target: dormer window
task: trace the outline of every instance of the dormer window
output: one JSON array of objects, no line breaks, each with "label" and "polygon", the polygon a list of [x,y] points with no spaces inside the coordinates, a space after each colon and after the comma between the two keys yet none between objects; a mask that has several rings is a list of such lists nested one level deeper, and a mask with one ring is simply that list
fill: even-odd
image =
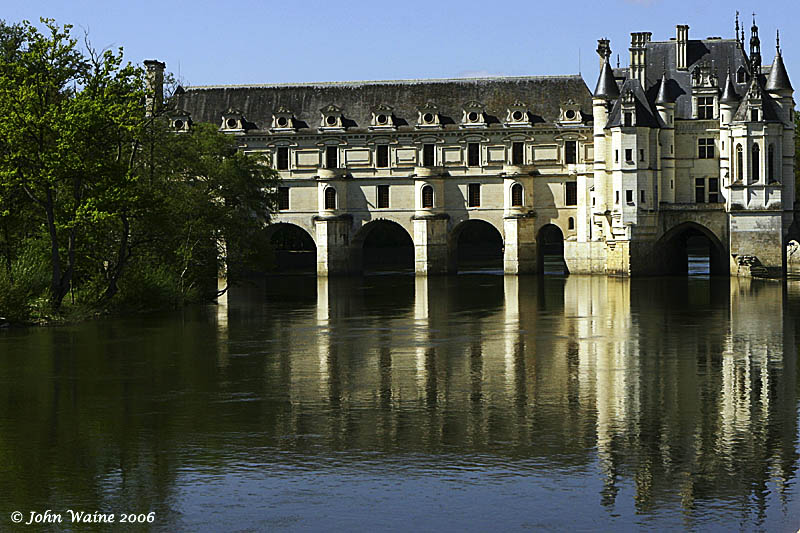
[{"label": "dormer window", "polygon": [[486,125],[484,105],[477,101],[469,101],[464,105],[462,119],[462,127],[485,127]]},{"label": "dormer window", "polygon": [[222,115],[222,123],[220,129],[224,131],[243,131],[245,121],[242,113],[237,109],[229,109]]},{"label": "dormer window", "polygon": [[434,104],[429,102],[418,109],[418,115],[417,128],[438,128],[440,125],[440,117],[438,107]]},{"label": "dormer window", "polygon": [[633,127],[634,125],[634,113],[629,111],[624,113],[624,126],[627,127]]},{"label": "dormer window", "polygon": [[756,108],[751,108],[750,113],[751,111],[751,121],[754,122],[758,122],[759,120],[759,110]]},{"label": "dormer window", "polygon": [[529,126],[531,122],[529,112],[526,104],[522,102],[516,102],[507,108],[506,126],[512,127]]},{"label": "dormer window", "polygon": [[708,97],[697,97],[697,119],[714,119],[714,97],[706,96]]},{"label": "dormer window", "polygon": [[170,117],[170,125],[173,131],[178,132],[189,132],[192,123],[189,113],[183,110],[175,110],[173,114]]},{"label": "dormer window", "polygon": [[274,131],[295,131],[293,112],[284,106],[280,106],[273,114],[271,129]]},{"label": "dormer window", "polygon": [[747,80],[747,74],[745,69],[742,65],[737,71],[736,76],[736,82],[739,83],[745,83]]},{"label": "dormer window", "polygon": [[580,110],[580,106],[571,99],[566,102],[567,103],[562,104],[560,113],[559,122],[564,123],[580,123],[582,120],[582,115]]},{"label": "dormer window", "polygon": [[371,124],[370,129],[378,130],[385,129],[393,129],[395,128],[393,112],[393,108],[385,104],[381,104],[372,110]]},{"label": "dormer window", "polygon": [[343,118],[342,109],[332,103],[320,110],[321,114],[321,118],[320,131],[344,131]]}]

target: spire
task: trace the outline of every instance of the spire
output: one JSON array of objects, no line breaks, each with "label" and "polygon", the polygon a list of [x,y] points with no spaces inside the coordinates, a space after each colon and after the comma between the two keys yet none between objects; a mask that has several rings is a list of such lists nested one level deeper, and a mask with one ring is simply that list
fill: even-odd
[{"label": "spire", "polygon": [[777,35],[776,56],[771,68],[769,77],[765,89],[770,92],[778,92],[786,90],[791,91],[793,90],[782,58],[779,41],[779,34]]},{"label": "spire", "polygon": [[659,90],[655,102],[657,105],[661,105],[670,103],[674,103],[674,101],[667,85],[668,81],[666,77],[666,73],[664,73],[661,80]]},{"label": "spire", "polygon": [[755,76],[756,75],[760,74],[761,61],[760,42],[758,31],[758,27],[755,20],[755,13],[753,13],[753,24],[751,28],[750,51],[750,58],[752,70]]},{"label": "spire", "polygon": [[608,100],[612,100],[619,97],[619,90],[607,57],[606,57],[602,68],[594,94],[594,98],[602,98]]},{"label": "spire", "polygon": [[735,24],[735,37],[738,43],[739,39],[739,32],[740,28],[739,23],[739,11],[736,11]]},{"label": "spire", "polygon": [[739,102],[740,98],[736,91],[731,78],[730,67],[728,71],[724,89],[722,95],[720,99],[720,103],[725,104],[733,104]]}]

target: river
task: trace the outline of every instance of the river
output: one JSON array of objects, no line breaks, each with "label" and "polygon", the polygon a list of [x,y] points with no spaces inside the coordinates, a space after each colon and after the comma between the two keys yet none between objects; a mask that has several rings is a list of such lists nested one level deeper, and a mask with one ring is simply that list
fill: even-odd
[{"label": "river", "polygon": [[438,278],[386,275],[326,280],[308,276],[275,277],[232,290],[223,304],[145,316],[99,320],[67,327],[0,330],[0,531],[33,531],[32,526],[14,528],[9,517],[13,511],[63,513],[63,523],[38,527],[54,531],[100,531],[108,526],[70,524],[66,509],[110,513],[153,513],[151,523],[129,528],[135,531],[286,531],[599,530],[655,529],[796,531],[800,527],[798,334],[800,322],[800,283],[697,277],[630,280],[600,277],[518,277],[481,273]]}]

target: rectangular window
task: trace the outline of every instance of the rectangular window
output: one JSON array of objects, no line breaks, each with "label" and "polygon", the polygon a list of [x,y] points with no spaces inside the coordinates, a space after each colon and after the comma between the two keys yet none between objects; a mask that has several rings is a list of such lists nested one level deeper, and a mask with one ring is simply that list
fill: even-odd
[{"label": "rectangular window", "polygon": [[644,149],[640,149],[639,152],[639,161],[644,162],[645,158],[645,154]]},{"label": "rectangular window", "polygon": [[279,199],[278,197],[279,210],[290,210],[289,195],[289,187],[279,187]]},{"label": "rectangular window", "polygon": [[524,164],[524,142],[514,142],[512,145],[512,165],[520,165]]},{"label": "rectangular window", "polygon": [[287,170],[289,167],[289,147],[278,147],[276,155],[276,168],[279,170]]},{"label": "rectangular window", "polygon": [[467,147],[468,151],[468,166],[473,167],[480,166],[480,145],[477,143],[468,143]]},{"label": "rectangular window", "polygon": [[379,168],[389,168],[389,145],[377,145],[376,152],[376,166]]},{"label": "rectangular window", "polygon": [[377,185],[377,208],[389,208],[389,185]]},{"label": "rectangular window", "polygon": [[577,141],[565,141],[565,160],[566,164],[573,164],[577,163]]},{"label": "rectangular window", "polygon": [[573,182],[565,182],[565,205],[569,206],[573,206],[577,205],[577,182],[571,181]]},{"label": "rectangular window", "polygon": [[626,162],[632,162],[633,160],[632,153],[632,149],[625,149],[625,158]]},{"label": "rectangular window", "polygon": [[327,146],[326,149],[326,168],[332,169],[334,168],[338,168],[338,147],[334,146]]},{"label": "rectangular window", "polygon": [[634,204],[633,203],[633,190],[626,190],[626,203],[630,205]]},{"label": "rectangular window", "polygon": [[698,141],[698,157],[701,159],[710,159],[715,157],[714,142],[714,138],[699,138]]},{"label": "rectangular window", "polygon": [[620,191],[616,191],[615,194],[615,204],[617,204],[617,206],[620,202]]},{"label": "rectangular window", "polygon": [[480,184],[472,183],[468,185],[468,207],[480,207]]},{"label": "rectangular window", "polygon": [[695,178],[695,203],[706,203],[705,194],[705,178]]},{"label": "rectangular window", "polygon": [[709,178],[708,183],[708,203],[720,203],[719,186],[719,178]]},{"label": "rectangular window", "polygon": [[631,112],[628,112],[624,113],[624,126],[627,127],[632,127],[633,125],[633,113]]},{"label": "rectangular window", "polygon": [[645,204],[645,196],[646,198],[645,190],[641,190],[640,193],[640,204]]},{"label": "rectangular window", "polygon": [[434,144],[423,144],[423,166],[427,167],[431,167],[435,165],[434,152],[434,148],[435,148]]},{"label": "rectangular window", "polygon": [[756,122],[759,120],[759,114],[758,109],[751,109],[751,121]]},{"label": "rectangular window", "polygon": [[714,97],[697,97],[698,117],[700,119],[714,119]]},{"label": "rectangular window", "polygon": [[615,162],[619,162],[619,151],[617,150],[615,150]]}]

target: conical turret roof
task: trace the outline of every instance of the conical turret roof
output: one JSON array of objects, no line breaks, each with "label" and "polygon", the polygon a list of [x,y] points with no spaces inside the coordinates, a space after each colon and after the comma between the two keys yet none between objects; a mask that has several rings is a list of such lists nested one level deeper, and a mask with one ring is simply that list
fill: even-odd
[{"label": "conical turret roof", "polygon": [[668,81],[666,77],[666,73],[664,73],[661,80],[659,90],[655,102],[657,104],[662,104],[675,103],[668,86]]},{"label": "conical turret roof", "polygon": [[606,57],[602,68],[594,94],[594,98],[603,98],[608,100],[612,100],[618,98],[620,93],[607,57]]},{"label": "conical turret roof", "polygon": [[793,90],[780,52],[778,52],[772,65],[767,83],[765,89],[770,92],[775,92],[785,90]]},{"label": "conical turret roof", "polygon": [[728,71],[725,85],[722,96],[721,95],[720,103],[730,104],[739,102],[740,98],[736,91],[732,81],[730,71]]}]

